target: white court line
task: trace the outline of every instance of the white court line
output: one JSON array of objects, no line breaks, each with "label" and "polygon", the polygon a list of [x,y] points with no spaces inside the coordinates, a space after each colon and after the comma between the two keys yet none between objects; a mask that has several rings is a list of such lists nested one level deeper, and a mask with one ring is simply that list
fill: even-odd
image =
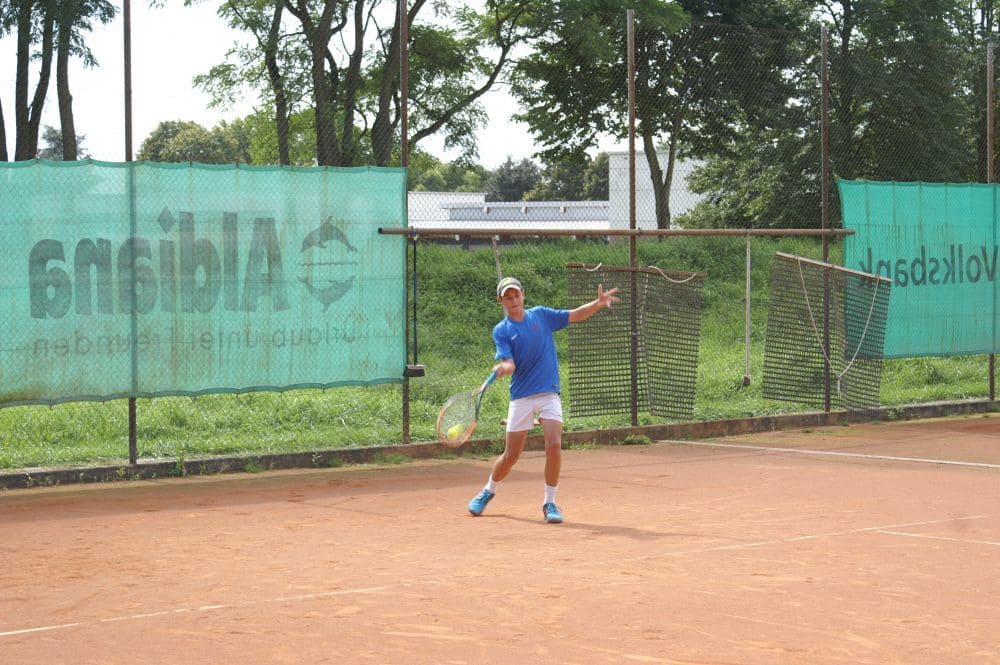
[{"label": "white court line", "polygon": [[1000,464],[933,459],[843,452],[761,446],[694,441],[676,440],[662,440],[663,442],[681,445],[712,447],[763,451],[785,453],[822,456],[848,457],[875,460],[882,460],[921,463],[989,468],[1000,469]]},{"label": "white court line", "polygon": [[[988,515],[972,515],[933,520],[858,528],[844,531],[804,535],[789,538],[667,552],[637,557],[618,558],[612,563],[619,563],[623,561],[638,561],[705,553],[721,552],[729,550],[744,549],[812,540],[868,532],[894,533],[894,529],[966,520],[985,519]],[[343,595],[373,593],[392,589],[400,585],[332,591],[281,597],[221,605],[207,605],[194,608],[185,608],[101,619],[90,623],[95,624],[125,621],[192,612],[227,609],[278,602],[284,602],[322,598]],[[87,625],[85,621],[57,625],[37,627],[0,632],[0,638],[18,635],[63,629]],[[418,582],[411,581],[402,586],[412,586],[416,584],[438,584],[438,580],[426,580]],[[605,565],[612,562],[606,561],[592,561],[591,563]],[[900,533],[897,535],[918,535]],[[986,543],[993,545],[1000,545],[1000,543]]]},{"label": "white court line", "polygon": [[[94,624],[118,622],[165,616],[190,612],[197,612],[245,607],[259,604],[313,599],[344,595],[372,593],[387,590],[394,587],[386,586],[342,590],[273,598],[229,604],[211,605],[206,605],[193,608],[184,608],[101,619],[89,623]],[[82,626],[88,622],[71,623],[22,629],[0,632],[0,638],[18,635],[64,629]]]},{"label": "white court line", "polygon": [[892,529],[906,527],[930,525],[962,520],[985,519],[987,515],[976,515],[974,516],[965,516],[900,524],[858,528],[844,531],[814,534],[771,540],[686,550],[681,550],[628,558],[616,559],[616,561],[626,561],[648,560],[679,556],[727,551],[727,550],[746,549],[771,545],[783,544],[834,537],[867,532],[888,532]]},{"label": "white court line", "polygon": [[905,536],[909,537],[949,541],[970,544],[979,544],[995,546],[1000,546],[1000,542],[986,541],[970,539],[965,539],[941,536],[936,536],[924,534],[920,534],[885,530],[879,530],[878,532],[892,535]]},{"label": "white court line", "polygon": [[74,627],[81,625],[81,623],[71,623],[67,624],[64,624],[31,628],[11,631],[0,633],[0,637],[48,631]]}]

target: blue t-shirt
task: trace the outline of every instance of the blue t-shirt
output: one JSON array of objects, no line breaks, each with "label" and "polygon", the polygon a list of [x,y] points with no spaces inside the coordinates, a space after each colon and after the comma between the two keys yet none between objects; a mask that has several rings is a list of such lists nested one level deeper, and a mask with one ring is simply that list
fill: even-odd
[{"label": "blue t-shirt", "polygon": [[515,364],[515,371],[512,376],[510,389],[511,399],[517,399],[539,393],[560,391],[558,360],[554,342],[553,333],[569,325],[569,310],[559,310],[541,306],[526,309],[524,319],[518,322],[505,318],[493,328],[493,337],[496,349],[495,360],[511,359]]}]

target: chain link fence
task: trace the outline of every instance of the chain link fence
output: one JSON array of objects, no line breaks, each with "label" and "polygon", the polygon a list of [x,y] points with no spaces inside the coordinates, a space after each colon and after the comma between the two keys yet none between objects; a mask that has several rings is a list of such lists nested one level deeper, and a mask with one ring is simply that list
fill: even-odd
[{"label": "chain link fence", "polygon": [[[198,397],[198,424],[175,397],[142,403],[139,415],[140,457],[254,450],[229,438],[211,451],[200,442],[232,425],[232,413],[274,412],[267,426],[293,432],[266,442],[268,452],[399,441],[430,441],[437,409],[450,393],[480,384],[494,361],[489,331],[503,313],[495,301],[495,284],[501,273],[523,280],[528,305],[572,306],[569,264],[704,274],[691,420],[709,420],[797,412],[800,404],[766,399],[761,393],[772,268],[777,252],[840,264],[844,237],[819,237],[819,230],[841,227],[835,178],[911,181],[992,181],[988,169],[988,49],[953,40],[940,50],[923,51],[917,38],[862,40],[845,32],[693,22],[681,28],[665,27],[662,18],[618,11],[550,14],[534,39],[502,46],[508,66],[494,69],[497,59],[476,60],[476,74],[456,63],[477,57],[453,44],[438,46],[454,57],[455,74],[434,79],[425,74],[439,34],[418,21],[409,27],[408,55],[392,89],[373,95],[353,129],[314,112],[307,97],[283,97],[274,86],[237,134],[247,147],[266,142],[270,163],[409,166],[407,250],[407,363],[426,366],[426,374],[397,385],[269,395]],[[987,356],[887,359],[882,369],[880,402],[886,406],[938,400],[987,397],[991,391]],[[530,154],[487,168],[475,163],[474,150],[451,162],[429,159],[425,147],[433,113],[452,95],[476,90],[495,73],[498,84],[452,120],[451,130],[481,122],[491,108],[514,107],[499,141],[532,145]],[[500,437],[507,404],[501,390],[492,390],[479,425],[484,436]],[[32,435],[38,407],[6,409],[7,441]],[[632,414],[574,415],[570,407],[566,427],[580,430],[631,424]],[[3,460],[8,466],[66,457],[51,446],[48,452]],[[788,232],[771,237],[710,233],[718,229],[769,229]],[[567,338],[557,342],[567,378],[572,370]],[[386,31],[385,54],[398,54],[398,29]],[[639,409],[638,425],[670,420]],[[671,229],[705,231],[697,235],[655,235]],[[338,63],[336,75],[351,76],[350,59]],[[449,135],[460,145],[469,138],[453,131]],[[397,86],[409,76],[409,96]],[[304,82],[309,72],[287,69]],[[264,52],[256,65],[274,65]]]}]

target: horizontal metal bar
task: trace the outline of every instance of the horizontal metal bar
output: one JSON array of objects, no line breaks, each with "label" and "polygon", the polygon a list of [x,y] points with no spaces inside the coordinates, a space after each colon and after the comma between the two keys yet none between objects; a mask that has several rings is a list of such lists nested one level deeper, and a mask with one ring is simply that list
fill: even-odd
[{"label": "horizontal metal bar", "polygon": [[855,275],[867,278],[874,278],[880,281],[892,284],[891,278],[880,275],[854,270],[844,267],[807,258],[780,252],[775,253],[776,258],[782,259],[791,262],[799,262],[813,265],[818,267],[834,269],[841,272]]},{"label": "horizontal metal bar", "polygon": [[378,233],[388,235],[403,235],[411,238],[426,237],[500,237],[504,236],[519,237],[601,237],[618,236],[622,237],[708,236],[713,237],[726,236],[748,237],[753,236],[803,236],[824,237],[853,235],[855,231],[844,229],[649,229],[565,230],[534,230],[519,228],[475,229],[394,227],[389,228],[379,227]]}]

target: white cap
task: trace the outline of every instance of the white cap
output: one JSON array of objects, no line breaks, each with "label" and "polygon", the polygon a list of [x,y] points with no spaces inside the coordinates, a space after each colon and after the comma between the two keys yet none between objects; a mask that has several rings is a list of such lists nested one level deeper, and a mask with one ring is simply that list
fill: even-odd
[{"label": "white cap", "polygon": [[521,283],[518,279],[511,277],[505,277],[498,282],[497,291],[497,297],[502,297],[506,291],[513,288],[523,293],[523,288]]}]

